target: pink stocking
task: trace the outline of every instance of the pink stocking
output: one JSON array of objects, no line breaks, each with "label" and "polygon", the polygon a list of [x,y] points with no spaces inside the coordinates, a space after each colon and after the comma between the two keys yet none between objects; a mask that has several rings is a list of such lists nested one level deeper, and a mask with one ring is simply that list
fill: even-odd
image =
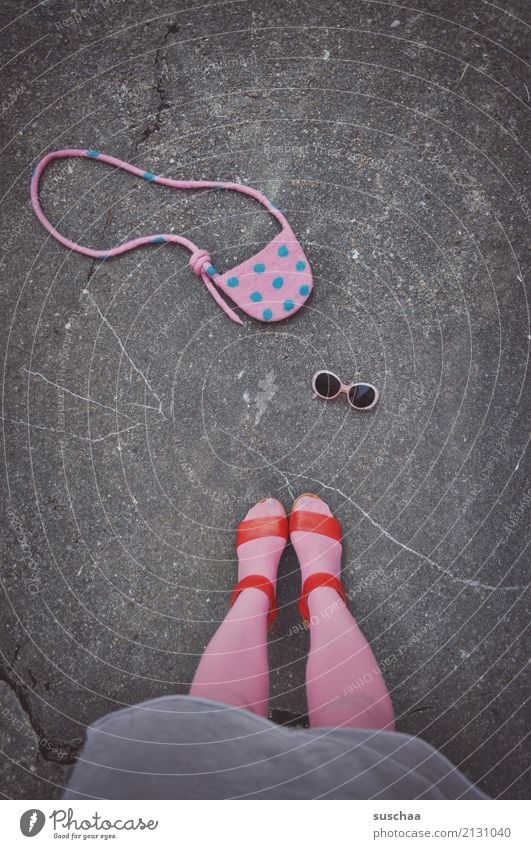
[{"label": "pink stocking", "polygon": [[[267,631],[270,600],[262,589],[248,588],[242,590],[203,654],[192,683],[190,695],[200,696],[249,710],[266,717],[269,681],[267,649]],[[237,537],[238,583],[252,576],[260,576],[276,586],[278,564],[286,542],[285,537],[261,535],[254,524],[252,534],[257,537],[238,543],[242,527],[248,527],[250,523],[271,520],[286,521],[284,508],[278,500],[271,498],[261,500],[248,511],[244,520],[239,526]],[[278,525],[273,529],[282,532]]]},{"label": "pink stocking", "polygon": [[189,695],[207,698],[250,710],[262,716],[267,715],[269,676],[267,652],[267,619],[269,607],[268,597],[259,589],[250,588],[242,591],[205,650],[195,674]]},{"label": "pink stocking", "polygon": [[355,620],[336,591],[328,587],[319,587],[311,592],[308,597],[311,647],[307,665],[307,695],[310,725],[334,727],[341,726],[394,730],[394,716],[390,697],[377,662],[371,649]]}]

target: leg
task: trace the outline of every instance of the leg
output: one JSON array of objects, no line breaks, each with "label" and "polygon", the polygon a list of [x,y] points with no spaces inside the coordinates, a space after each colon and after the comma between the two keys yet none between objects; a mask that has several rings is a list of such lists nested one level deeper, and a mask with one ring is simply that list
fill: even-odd
[{"label": "leg", "polygon": [[[269,677],[267,651],[267,636],[269,605],[269,598],[261,589],[247,588],[241,591],[232,607],[204,652],[193,680],[189,695],[207,698],[250,710],[265,717],[267,710]],[[239,527],[237,539],[238,577],[239,582],[252,575],[263,576],[275,586],[279,560],[286,543],[287,523],[283,505],[277,499],[266,499],[253,506]],[[282,532],[285,536],[270,535],[271,531]],[[247,527],[246,533],[242,532],[242,525]]]},{"label": "leg", "polygon": [[[315,589],[307,596],[310,616],[310,651],[307,667],[307,696],[311,726],[346,726],[394,730],[394,717],[390,697],[377,662],[371,649],[359,627],[336,590],[330,587],[322,586]],[[302,582],[315,572],[324,572],[340,579],[342,547],[340,542],[326,535],[324,526],[323,533],[296,531],[291,532],[291,539],[300,563]],[[316,496],[306,495],[298,498],[293,506],[293,512],[298,510],[332,516],[327,504]]]},{"label": "leg", "polygon": [[310,726],[345,726],[394,730],[394,718],[391,700],[376,659],[361,630],[336,591],[327,587],[320,587],[311,592],[308,599],[310,614],[310,636],[311,646],[307,664],[306,683],[310,722]]},{"label": "leg", "polygon": [[250,710],[265,717],[267,709],[269,675],[267,653],[267,617],[269,606],[267,597],[261,590],[249,588],[241,593],[207,647],[201,659],[191,686],[190,695],[207,698]]}]

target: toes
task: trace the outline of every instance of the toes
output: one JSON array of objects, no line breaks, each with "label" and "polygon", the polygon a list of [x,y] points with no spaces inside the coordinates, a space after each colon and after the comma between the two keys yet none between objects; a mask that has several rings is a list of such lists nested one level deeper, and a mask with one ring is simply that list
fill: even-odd
[{"label": "toes", "polygon": [[263,517],[268,516],[285,516],[285,511],[281,502],[274,498],[268,498],[252,506],[246,515],[246,519]]},{"label": "toes", "polygon": [[293,507],[293,511],[299,510],[303,510],[307,512],[313,512],[331,516],[333,515],[325,501],[316,496],[305,494],[296,499]]}]

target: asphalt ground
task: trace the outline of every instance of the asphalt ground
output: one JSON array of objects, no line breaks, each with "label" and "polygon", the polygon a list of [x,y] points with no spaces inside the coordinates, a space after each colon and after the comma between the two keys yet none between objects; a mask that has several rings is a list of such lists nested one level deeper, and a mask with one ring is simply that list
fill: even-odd
[{"label": "asphalt ground", "polygon": [[[2,0],[2,235],[1,239],[3,484],[0,733],[2,794],[10,798],[59,798],[90,723],[105,713],[163,694],[186,692],[203,648],[224,616],[236,573],[234,527],[257,498],[275,494],[288,508],[296,494],[312,490],[327,500],[342,524],[345,537],[344,579],[351,609],[370,640],[392,694],[399,731],[420,735],[441,750],[488,794],[517,799],[526,795],[526,650],[529,519],[529,316],[524,277],[529,244],[528,3],[412,0],[406,5],[380,2],[146,2],[24,3]],[[97,149],[172,178],[240,181],[260,189],[284,211],[312,266],[315,288],[305,307],[289,320],[271,325],[230,322],[188,267],[188,252],[171,245],[153,246],[101,264],[70,252],[48,237],[28,205],[31,170],[47,151],[65,147]],[[41,185],[44,209],[61,231],[89,246],[107,248],[133,236],[171,230],[207,248],[219,269],[228,269],[263,247],[277,230],[269,215],[251,200],[229,192],[176,192],[81,159],[50,166]],[[281,564],[278,591],[281,614],[270,637],[271,711],[277,722],[303,723],[305,714],[304,669],[308,638],[295,608],[299,585],[296,561],[289,546]],[[345,403],[323,404],[311,398],[311,375],[326,366],[345,380],[368,379],[379,387],[382,397],[376,412],[357,416]]]}]

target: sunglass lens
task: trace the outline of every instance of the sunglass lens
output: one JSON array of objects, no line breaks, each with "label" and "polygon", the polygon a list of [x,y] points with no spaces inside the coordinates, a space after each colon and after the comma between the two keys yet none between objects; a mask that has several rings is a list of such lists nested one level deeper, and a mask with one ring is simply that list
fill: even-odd
[{"label": "sunglass lens", "polygon": [[322,398],[333,398],[338,395],[341,387],[339,379],[334,375],[328,372],[320,372],[315,380],[315,390]]},{"label": "sunglass lens", "polygon": [[372,386],[361,383],[353,386],[349,392],[349,400],[352,406],[359,409],[365,409],[369,407],[374,403],[376,395],[374,388]]}]

